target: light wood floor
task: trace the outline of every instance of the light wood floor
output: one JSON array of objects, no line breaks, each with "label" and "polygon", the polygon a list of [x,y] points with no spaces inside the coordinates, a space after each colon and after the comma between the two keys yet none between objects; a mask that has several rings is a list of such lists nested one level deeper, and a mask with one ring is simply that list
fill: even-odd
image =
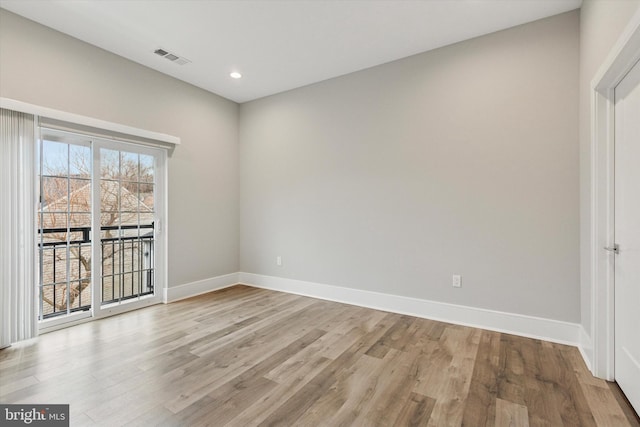
[{"label": "light wood floor", "polygon": [[639,426],[639,421],[616,387],[590,375],[576,348],[498,333],[243,286],[235,287],[167,305],[160,305],[54,332],[0,351],[0,401],[4,403],[70,403],[72,425],[100,425],[325,426]]}]

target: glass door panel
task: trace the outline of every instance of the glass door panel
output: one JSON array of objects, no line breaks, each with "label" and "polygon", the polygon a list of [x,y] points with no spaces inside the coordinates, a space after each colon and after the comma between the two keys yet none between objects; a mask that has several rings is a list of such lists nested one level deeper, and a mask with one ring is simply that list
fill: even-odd
[{"label": "glass door panel", "polygon": [[106,148],[100,148],[100,229],[102,258],[101,263],[101,305],[110,304],[118,304],[154,294],[154,251],[155,185],[154,181],[155,169],[153,156],[125,150]]},{"label": "glass door panel", "polygon": [[43,320],[91,309],[92,276],[91,259],[91,242],[90,237],[92,209],[91,204],[91,164],[92,155],[89,141],[74,140],[55,134],[41,137],[38,148],[38,166],[39,200],[37,213],[39,261],[39,319]]}]

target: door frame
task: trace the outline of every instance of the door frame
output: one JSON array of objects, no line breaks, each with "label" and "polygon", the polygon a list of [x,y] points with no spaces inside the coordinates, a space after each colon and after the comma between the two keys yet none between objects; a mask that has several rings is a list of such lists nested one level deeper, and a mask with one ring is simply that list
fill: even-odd
[{"label": "door frame", "polygon": [[590,188],[591,202],[590,211],[591,215],[590,234],[591,335],[593,346],[591,369],[595,376],[611,381],[615,379],[614,353],[615,349],[614,335],[614,317],[615,313],[614,294],[614,254],[603,249],[614,244],[614,144],[615,140],[614,125],[614,89],[640,59],[640,8],[632,18],[617,42],[591,82],[591,162],[590,167],[591,177]]}]

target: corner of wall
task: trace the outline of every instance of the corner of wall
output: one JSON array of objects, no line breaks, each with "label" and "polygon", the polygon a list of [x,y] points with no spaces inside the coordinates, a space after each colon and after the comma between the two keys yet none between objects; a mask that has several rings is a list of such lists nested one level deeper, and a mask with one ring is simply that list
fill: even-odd
[{"label": "corner of wall", "polygon": [[163,301],[165,304],[188,298],[229,287],[239,284],[239,273],[232,273],[229,274],[213,277],[163,289]]}]

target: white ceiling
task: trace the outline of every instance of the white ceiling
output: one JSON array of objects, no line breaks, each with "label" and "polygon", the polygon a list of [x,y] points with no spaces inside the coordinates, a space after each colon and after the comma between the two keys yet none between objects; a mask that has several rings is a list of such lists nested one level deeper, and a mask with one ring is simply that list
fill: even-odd
[{"label": "white ceiling", "polygon": [[[578,8],[582,0],[242,0],[0,0],[1,7],[161,72],[238,102],[244,102],[349,73],[478,36]],[[152,53],[159,46],[193,62],[180,66]],[[244,77],[238,81],[229,77],[230,71],[240,71]]]}]

